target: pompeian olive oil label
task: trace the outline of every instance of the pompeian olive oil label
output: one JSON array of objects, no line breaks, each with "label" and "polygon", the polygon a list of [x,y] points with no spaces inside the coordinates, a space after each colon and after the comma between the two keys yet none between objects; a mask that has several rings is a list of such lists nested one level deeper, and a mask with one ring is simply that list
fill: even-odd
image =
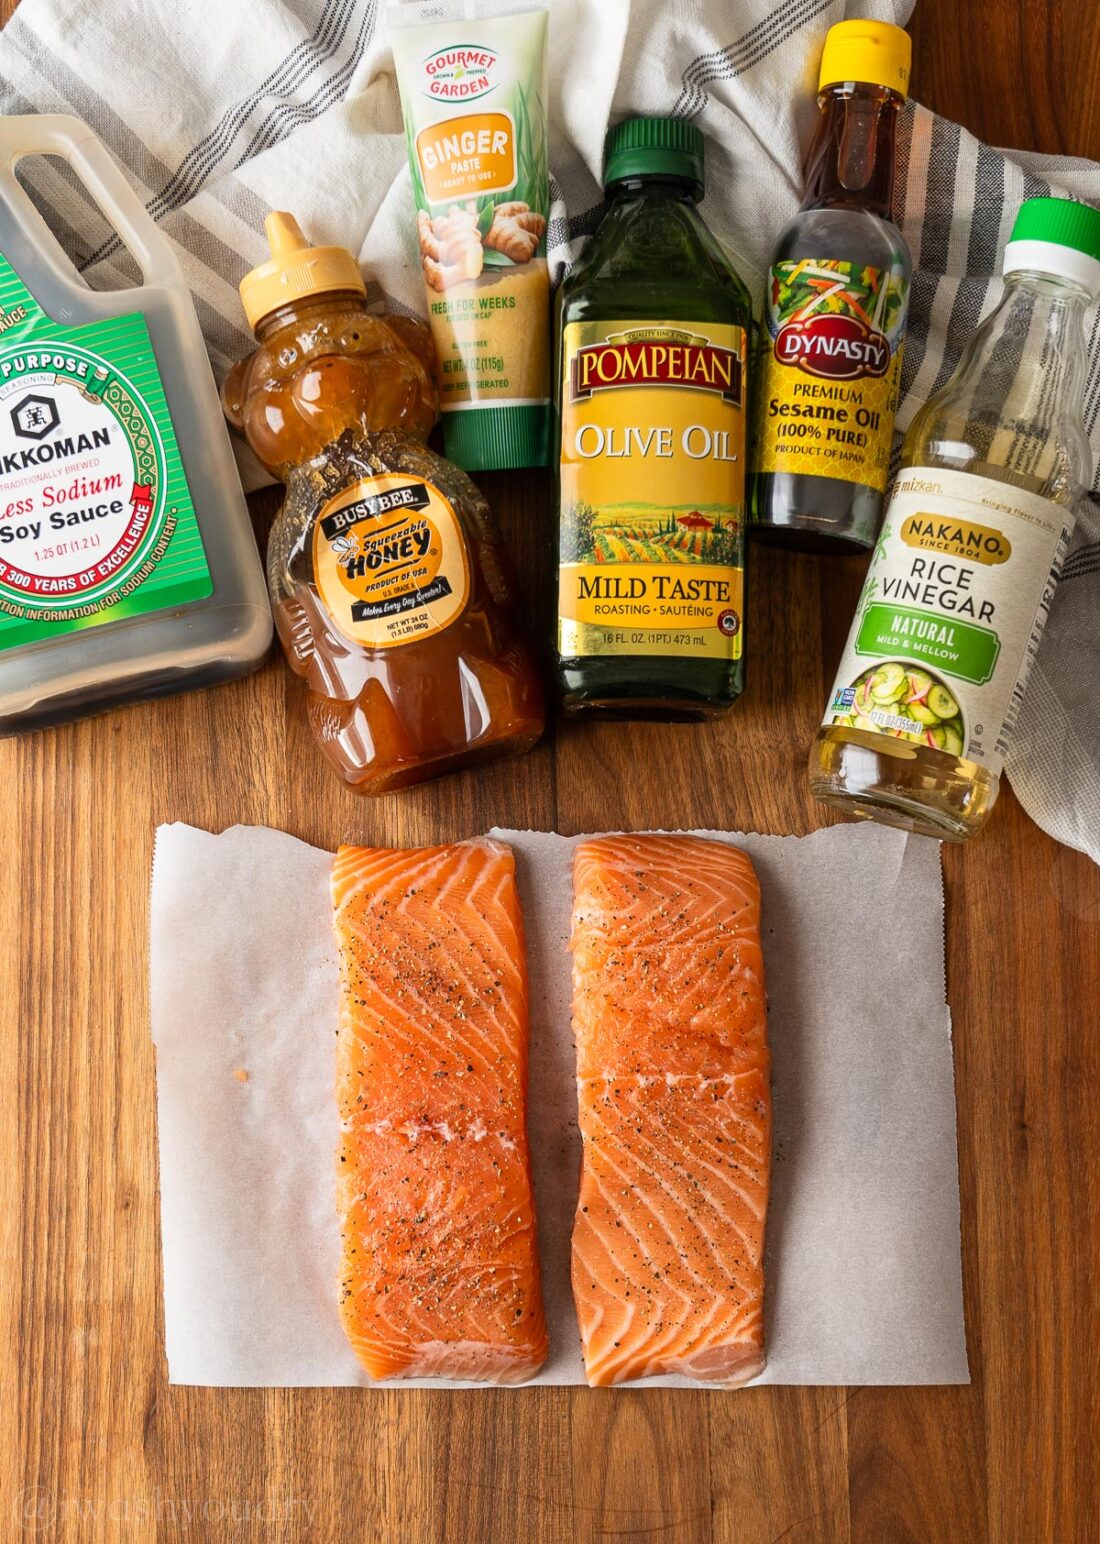
[{"label": "pompeian olive oil label", "polygon": [[559,609],[559,653],[568,659],[592,655],[677,656],[731,660],[741,656],[743,632],[744,398],[746,343],[744,329],[726,324],[660,321],[569,322],[563,340]]},{"label": "pompeian olive oil label", "polygon": [[778,262],[770,270],[766,312],[768,340],[764,351],[758,405],[756,460],[758,471],[830,477],[884,491],[888,481],[894,419],[899,397],[903,343],[908,311],[908,284],[903,276],[848,261],[803,259]]},{"label": "pompeian olive oil label", "polygon": [[323,505],[314,524],[313,551],[315,581],[320,598],[337,629],[349,640],[372,647],[391,647],[437,634],[457,618],[467,603],[470,585],[469,564],[464,538],[453,506],[434,484],[399,473],[389,473],[357,481]]},{"label": "pompeian olive oil label", "polygon": [[826,727],[841,725],[940,749],[998,772],[1042,634],[1068,534],[1066,512],[1054,502],[1005,483],[959,472],[913,466],[903,472],[895,486],[824,721]]},{"label": "pompeian olive oil label", "polygon": [[213,587],[154,352],[143,316],[134,313],[72,328],[52,321],[43,311],[6,259],[0,256],[0,650],[208,597]]}]

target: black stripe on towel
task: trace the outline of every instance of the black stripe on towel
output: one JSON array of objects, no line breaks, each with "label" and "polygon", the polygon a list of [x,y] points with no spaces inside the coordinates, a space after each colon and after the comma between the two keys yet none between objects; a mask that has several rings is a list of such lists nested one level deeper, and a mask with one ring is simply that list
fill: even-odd
[{"label": "black stripe on towel", "polygon": [[[264,115],[253,131],[254,135],[289,96],[316,71],[328,63],[343,44],[354,0],[326,0],[313,34],[297,44],[273,70],[249,93],[224,111],[216,125],[188,151],[172,176],[148,207],[155,218],[194,196],[215,168],[228,157],[232,146],[244,127],[261,108],[265,108]],[[233,168],[242,163],[243,157],[232,158]],[[269,98],[276,98],[272,106],[264,107]]]},{"label": "black stripe on towel", "polygon": [[920,265],[923,270],[935,274],[946,274],[948,270],[948,257],[955,206],[956,177],[962,130],[959,126],[937,117],[933,122],[928,164],[920,245]]},{"label": "black stripe on towel", "polygon": [[982,143],[977,152],[970,235],[967,259],[967,272],[975,275],[992,276],[999,272],[999,237],[1006,196],[1004,158]]},{"label": "black stripe on towel", "polygon": [[[174,172],[150,152],[100,96],[53,54],[43,50],[35,34],[15,16],[8,33],[75,112],[96,124],[112,151],[147,189],[158,189],[145,206],[157,220],[192,199],[229,155],[242,130],[262,107],[264,111],[242,152],[232,159],[232,168],[285,137],[300,124],[315,118],[341,96],[366,50],[377,20],[377,0],[372,0],[361,19],[349,58],[303,100],[289,100],[311,77],[331,63],[346,43],[358,0],[326,0],[311,35],[297,44],[257,87],[225,111],[208,134],[187,152]],[[122,245],[115,236],[84,258],[88,267],[110,258]]]},{"label": "black stripe on towel", "polygon": [[671,116],[694,117],[705,108],[707,95],[703,87],[712,80],[733,79],[755,66],[785,42],[800,28],[830,7],[832,0],[785,0],[776,10],[727,47],[695,58],[682,74],[683,88],[671,110]]}]

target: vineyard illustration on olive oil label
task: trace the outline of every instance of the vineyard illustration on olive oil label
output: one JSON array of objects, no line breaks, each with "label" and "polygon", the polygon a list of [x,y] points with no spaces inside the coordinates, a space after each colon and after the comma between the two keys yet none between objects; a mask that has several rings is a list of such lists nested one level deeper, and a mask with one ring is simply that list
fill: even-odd
[{"label": "vineyard illustration on olive oil label", "polygon": [[562,557],[564,561],[602,563],[630,561],[736,563],[740,550],[741,536],[740,519],[725,505],[703,507],[685,506],[675,508],[633,504],[612,505],[598,511],[588,501],[581,499],[568,503],[562,510]]}]

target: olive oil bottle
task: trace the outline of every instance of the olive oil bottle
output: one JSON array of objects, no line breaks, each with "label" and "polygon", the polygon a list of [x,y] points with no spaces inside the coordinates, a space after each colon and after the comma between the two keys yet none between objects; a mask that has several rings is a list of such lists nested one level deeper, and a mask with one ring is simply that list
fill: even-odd
[{"label": "olive oil bottle", "polygon": [[699,129],[683,119],[634,118],[610,130],[605,151],[606,219],[559,293],[555,385],[560,472],[558,634],[559,679],[565,711],[673,719],[711,717],[732,705],[742,689],[746,367],[751,305],[747,290],[696,210],[704,188],[704,143]]},{"label": "olive oil bottle", "polygon": [[967,839],[985,824],[997,796],[1001,769],[1044,627],[1076,506],[1091,482],[1092,458],[1081,415],[1086,370],[1085,313],[1100,293],[1100,210],[1061,199],[1036,198],[1021,206],[1004,256],[1005,295],[972,337],[951,380],[921,410],[904,440],[902,463],[820,732],[810,753],[810,787],[817,797],[848,812],[946,839]]}]

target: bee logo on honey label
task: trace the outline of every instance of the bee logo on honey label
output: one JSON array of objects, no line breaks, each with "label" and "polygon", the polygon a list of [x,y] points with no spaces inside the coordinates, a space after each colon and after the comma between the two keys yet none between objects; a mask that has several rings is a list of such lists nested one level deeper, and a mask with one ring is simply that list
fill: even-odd
[{"label": "bee logo on honey label", "polygon": [[469,565],[464,541],[453,507],[436,486],[398,473],[360,480],[323,506],[314,528],[314,568],[318,592],[337,629],[352,641],[374,647],[390,647],[431,636],[452,623],[465,607],[469,592]]}]

